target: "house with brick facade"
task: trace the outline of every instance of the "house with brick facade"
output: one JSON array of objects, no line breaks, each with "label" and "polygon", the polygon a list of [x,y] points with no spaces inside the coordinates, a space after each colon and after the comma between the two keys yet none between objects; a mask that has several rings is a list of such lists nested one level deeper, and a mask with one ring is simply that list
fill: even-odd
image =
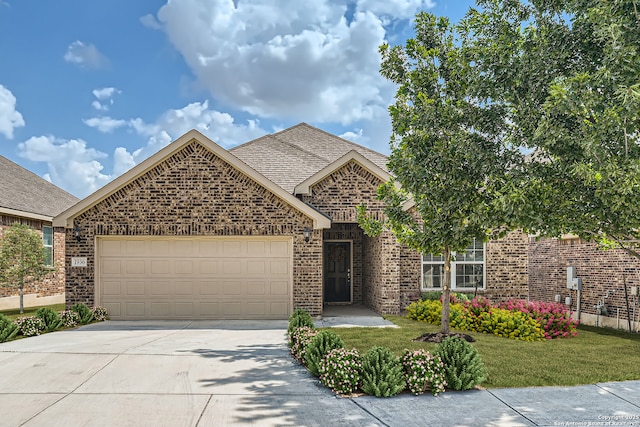
[{"label": "house with brick facade", "polygon": [[[55,269],[53,273],[42,281],[26,284],[24,291],[24,303],[25,307],[64,303],[64,291],[65,277],[64,268],[65,260],[64,227],[53,227],[53,217],[76,203],[79,199],[4,157],[0,155],[0,240],[5,231],[15,223],[26,224],[41,234],[44,246],[47,253],[48,264]],[[0,309],[10,309],[19,307],[19,291],[15,288],[0,286]]]},{"label": "house with brick facade", "polygon": [[[402,247],[389,232],[369,238],[357,224],[355,206],[365,202],[372,214],[381,214],[384,206],[376,198],[377,187],[389,177],[386,156],[303,123],[226,150],[193,129],[118,178],[53,219],[53,226],[66,229],[66,303],[98,304],[107,308],[112,319],[284,319],[296,308],[306,309],[312,316],[321,316],[326,304],[363,304],[382,314],[398,314],[424,291],[440,289],[442,259]],[[476,242],[463,254],[458,254],[453,270],[454,290],[487,295],[495,299],[527,298],[528,235],[513,233],[498,242]]]}]

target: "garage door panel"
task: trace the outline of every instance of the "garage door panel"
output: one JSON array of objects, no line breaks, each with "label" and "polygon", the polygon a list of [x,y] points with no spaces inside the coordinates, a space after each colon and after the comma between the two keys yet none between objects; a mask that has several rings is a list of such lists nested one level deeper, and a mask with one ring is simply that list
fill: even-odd
[{"label": "garage door panel", "polygon": [[98,289],[100,303],[108,309],[112,319],[267,319],[272,318],[287,319],[291,309],[291,239],[262,237],[179,238],[135,237],[126,238],[98,237]]}]

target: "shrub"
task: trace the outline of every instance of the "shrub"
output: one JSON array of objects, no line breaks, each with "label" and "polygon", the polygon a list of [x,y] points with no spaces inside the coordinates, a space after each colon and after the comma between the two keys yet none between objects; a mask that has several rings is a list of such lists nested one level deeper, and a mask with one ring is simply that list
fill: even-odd
[{"label": "shrub", "polygon": [[403,368],[401,363],[391,350],[377,346],[372,348],[363,356],[362,363],[362,389],[365,393],[379,397],[387,397],[394,396],[401,392],[405,387],[405,381]]},{"label": "shrub", "polygon": [[33,316],[23,317],[18,318],[15,322],[19,329],[19,333],[25,336],[31,336],[40,335],[40,332],[45,329],[45,325],[43,321],[39,317]]},{"label": "shrub", "polygon": [[323,384],[331,389],[335,392],[344,395],[351,394],[357,391],[361,382],[361,376],[362,364],[361,357],[356,349],[348,350],[342,348],[338,348],[330,350],[325,357],[320,363],[319,367],[320,379]]},{"label": "shrub", "polygon": [[407,387],[411,392],[417,395],[423,394],[427,389],[435,396],[445,391],[446,382],[444,376],[444,364],[438,355],[432,355],[427,351],[423,349],[413,351],[405,350],[402,360],[402,364],[404,369]]},{"label": "shrub", "polygon": [[77,325],[80,320],[80,317],[77,312],[71,310],[60,311],[60,317],[62,321],[63,326],[66,327],[72,327]]},{"label": "shrub", "polygon": [[481,313],[477,319],[478,323],[475,331],[479,332],[490,333],[495,335],[518,340],[533,341],[537,341],[544,340],[544,335],[539,323],[527,314],[517,311],[512,312],[508,310],[497,308],[493,308],[488,312]]},{"label": "shrub", "polygon": [[294,329],[291,335],[291,344],[290,351],[294,358],[303,363],[304,361],[306,348],[313,337],[317,335],[318,331],[307,326],[303,326]]},{"label": "shrub", "polygon": [[79,324],[86,324],[90,323],[93,319],[93,312],[89,307],[82,303],[79,303],[72,306],[71,310],[76,312],[79,317]]},{"label": "shrub", "polygon": [[35,316],[41,319],[44,324],[43,331],[48,332],[54,331],[62,326],[62,321],[58,313],[48,307],[41,307],[36,311]]},{"label": "shrub", "polygon": [[103,307],[99,306],[94,306],[93,308],[92,306],[93,319],[96,321],[104,321],[108,319],[108,314],[107,310]]},{"label": "shrub", "polygon": [[293,345],[292,340],[292,334],[295,329],[301,327],[308,327],[312,329],[314,328],[314,323],[311,317],[305,310],[301,309],[295,309],[291,315],[290,314],[287,334],[290,348]]},{"label": "shrub", "polygon": [[414,320],[427,322],[432,324],[439,325],[441,320],[442,304],[439,300],[424,300],[411,303],[406,309],[407,311],[407,317]]},{"label": "shrub", "polygon": [[500,307],[511,311],[518,311],[529,314],[533,318],[539,323],[543,330],[544,337],[548,339],[568,337],[572,337],[577,335],[577,328],[578,322],[571,318],[570,311],[563,305],[559,303],[547,302],[538,302],[522,300],[510,300],[499,305]]},{"label": "shrub", "polygon": [[15,337],[19,333],[19,328],[17,324],[10,320],[6,315],[0,314],[0,343],[8,341]]},{"label": "shrub", "polygon": [[320,330],[311,340],[305,349],[304,359],[305,365],[314,376],[319,376],[319,364],[332,349],[340,348],[344,347],[342,339],[335,333],[329,330]]},{"label": "shrub", "polygon": [[467,390],[472,388],[486,379],[486,372],[477,349],[472,345],[466,341],[455,337],[447,337],[436,348],[436,353],[440,358],[444,364],[444,376],[447,386],[455,390]]}]

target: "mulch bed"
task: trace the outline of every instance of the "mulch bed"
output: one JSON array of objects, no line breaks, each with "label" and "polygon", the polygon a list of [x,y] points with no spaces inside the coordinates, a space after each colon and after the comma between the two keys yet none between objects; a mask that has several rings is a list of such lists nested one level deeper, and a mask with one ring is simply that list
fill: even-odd
[{"label": "mulch bed", "polygon": [[453,333],[445,334],[441,332],[435,333],[427,333],[420,336],[411,341],[418,342],[424,342],[441,343],[445,338],[450,337],[454,337],[465,340],[468,342],[475,342],[475,339],[470,336],[466,334],[457,333]]}]

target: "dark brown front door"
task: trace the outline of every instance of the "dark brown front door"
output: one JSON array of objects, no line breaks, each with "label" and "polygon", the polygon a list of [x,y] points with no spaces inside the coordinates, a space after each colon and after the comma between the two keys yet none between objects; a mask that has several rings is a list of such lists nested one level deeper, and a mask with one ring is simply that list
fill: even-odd
[{"label": "dark brown front door", "polygon": [[329,303],[351,303],[351,242],[326,242],[324,245],[324,302]]}]

